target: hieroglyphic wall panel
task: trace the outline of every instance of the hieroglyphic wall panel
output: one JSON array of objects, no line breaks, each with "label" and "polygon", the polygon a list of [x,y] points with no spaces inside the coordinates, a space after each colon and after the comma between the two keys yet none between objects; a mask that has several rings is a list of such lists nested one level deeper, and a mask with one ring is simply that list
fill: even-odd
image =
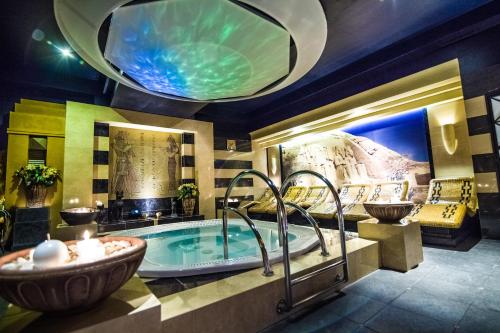
[{"label": "hieroglyphic wall panel", "polygon": [[123,191],[123,196],[127,199],[160,198],[176,196],[176,190],[181,178],[181,164],[180,157],[181,137],[180,133],[171,133],[110,126],[109,177],[110,199],[115,199],[117,192]]}]

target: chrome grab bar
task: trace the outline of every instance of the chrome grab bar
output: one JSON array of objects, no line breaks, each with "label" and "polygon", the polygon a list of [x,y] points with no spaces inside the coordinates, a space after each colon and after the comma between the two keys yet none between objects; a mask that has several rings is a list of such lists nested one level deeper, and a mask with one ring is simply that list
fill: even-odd
[{"label": "chrome grab bar", "polygon": [[264,242],[262,238],[253,221],[246,215],[235,208],[225,206],[227,207],[223,207],[224,211],[229,210],[235,213],[241,217],[248,225],[251,229],[255,236],[258,242],[260,249],[262,257],[264,269],[263,276],[271,276],[274,274],[271,267],[269,259],[267,250]]},{"label": "chrome grab bar", "polygon": [[[337,209],[337,216],[339,227],[342,259],[327,266],[299,277],[292,280],[290,274],[290,266],[288,251],[288,241],[287,228],[283,228],[284,238],[283,236],[284,258],[283,262],[285,277],[285,298],[279,301],[277,307],[277,312],[282,313],[304,304],[312,300],[326,295],[335,289],[339,285],[348,281],[348,265],[345,238],[344,218],[340,199],[336,190],[329,180],[317,172],[308,170],[301,170],[291,174],[283,181],[280,194],[283,195],[292,179],[301,175],[311,175],[316,177],[326,184],[333,196]],[[292,287],[309,279],[341,265],[343,268],[343,272],[342,276],[337,275],[334,283],[329,287],[295,303],[294,304],[293,297]],[[285,256],[285,247],[286,245],[287,256]]]},{"label": "chrome grab bar", "polygon": [[321,251],[321,255],[325,256],[329,255],[323,235],[316,221],[304,208],[293,202],[286,202],[285,200],[284,204],[294,208],[298,210],[301,214],[311,225],[314,229],[319,239],[320,243]]},{"label": "chrome grab bar", "polygon": [[[228,203],[231,191],[238,181],[238,180],[247,175],[254,175],[262,179],[271,190],[276,200],[277,206],[277,216],[279,240],[279,245],[283,247],[283,260],[287,262],[285,269],[285,276],[290,277],[290,273],[288,241],[288,227],[286,211],[281,195],[279,191],[271,180],[265,175],[263,173],[256,170],[251,169],[240,172],[237,176],[233,178],[226,191],[224,200],[223,207],[228,207]],[[228,251],[227,210],[223,209],[222,224],[224,255],[224,259],[228,259]]]}]

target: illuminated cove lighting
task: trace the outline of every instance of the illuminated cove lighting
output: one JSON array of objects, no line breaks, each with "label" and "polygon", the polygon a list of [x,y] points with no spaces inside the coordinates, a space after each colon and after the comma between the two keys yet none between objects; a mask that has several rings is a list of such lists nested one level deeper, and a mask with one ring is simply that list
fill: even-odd
[{"label": "illuminated cove lighting", "polygon": [[159,132],[176,133],[184,133],[186,132],[191,133],[195,133],[187,130],[183,130],[172,128],[160,127],[156,126],[146,125],[130,123],[116,122],[108,122],[109,126],[134,129],[142,130]]},{"label": "illuminated cove lighting", "polygon": [[128,6],[119,8],[113,12],[104,56],[109,61],[147,89],[152,91],[200,100],[208,100],[252,95],[288,74],[290,67],[290,35],[285,29],[228,0],[169,0]]}]

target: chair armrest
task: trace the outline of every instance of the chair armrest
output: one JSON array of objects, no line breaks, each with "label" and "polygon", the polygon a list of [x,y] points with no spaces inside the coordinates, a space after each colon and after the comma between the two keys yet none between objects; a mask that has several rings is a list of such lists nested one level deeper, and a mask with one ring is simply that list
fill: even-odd
[{"label": "chair armrest", "polygon": [[262,203],[259,201],[242,201],[239,206],[238,208],[244,208],[242,209],[248,208],[256,204]]}]

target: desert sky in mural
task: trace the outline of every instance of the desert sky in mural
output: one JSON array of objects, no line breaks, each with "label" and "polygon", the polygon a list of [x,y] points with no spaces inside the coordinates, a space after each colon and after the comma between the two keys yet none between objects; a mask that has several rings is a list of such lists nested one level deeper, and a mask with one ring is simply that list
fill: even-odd
[{"label": "desert sky in mural", "polygon": [[[376,180],[400,180],[407,179],[413,187],[427,184],[430,177],[430,170],[429,155],[426,135],[427,131],[425,110],[419,110],[398,116],[390,117],[359,126],[347,128],[321,137],[308,143],[286,144],[282,146],[283,158],[283,169],[285,176],[297,170],[306,169],[317,171],[325,175],[339,186],[345,183],[359,183]],[[301,182],[305,185],[311,185],[312,180],[304,177]]]}]

